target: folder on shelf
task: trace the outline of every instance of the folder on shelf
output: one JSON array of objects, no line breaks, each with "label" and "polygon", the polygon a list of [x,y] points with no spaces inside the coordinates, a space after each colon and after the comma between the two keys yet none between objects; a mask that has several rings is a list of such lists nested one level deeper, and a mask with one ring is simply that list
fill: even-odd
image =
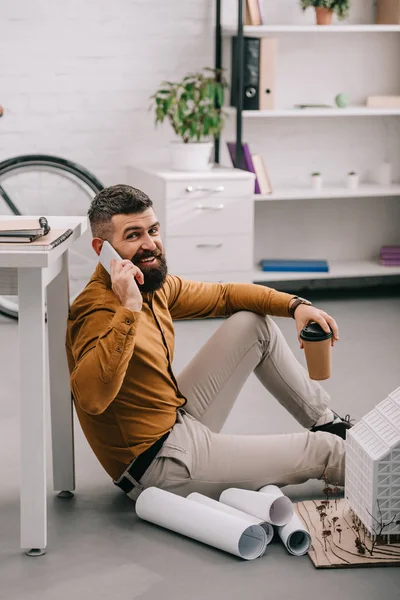
[{"label": "folder on shelf", "polygon": [[263,271],[272,271],[277,272],[281,271],[286,272],[329,272],[329,266],[327,260],[289,259],[264,259],[260,261],[260,265]]},{"label": "folder on shelf", "polygon": [[[241,90],[243,110],[268,110],[273,109],[275,104],[277,39],[259,38],[243,37],[243,89]],[[239,63],[238,44],[238,40],[235,35],[232,40],[231,85],[231,96],[230,100],[231,106],[237,106],[239,90],[238,87],[238,69]]]},{"label": "folder on shelf", "polygon": [[269,110],[274,109],[275,105],[276,73],[276,65],[277,39],[269,38],[260,38],[260,45],[259,72],[259,110]]},{"label": "folder on shelf", "polygon": [[261,4],[259,3],[263,0],[243,0],[245,3],[245,25],[258,26],[263,24],[263,17],[261,9]]},{"label": "folder on shelf", "polygon": [[[247,171],[251,172],[256,175],[255,184],[255,194],[260,194],[261,193],[257,176],[248,144],[242,144],[243,160],[243,169]],[[232,162],[233,166],[236,168],[240,168],[240,166],[236,164],[236,142],[227,142],[227,145]]]},{"label": "folder on shelf", "polygon": [[260,194],[268,194],[272,193],[272,189],[266,168],[263,159],[261,155],[256,154],[251,156],[252,160],[260,190]]}]

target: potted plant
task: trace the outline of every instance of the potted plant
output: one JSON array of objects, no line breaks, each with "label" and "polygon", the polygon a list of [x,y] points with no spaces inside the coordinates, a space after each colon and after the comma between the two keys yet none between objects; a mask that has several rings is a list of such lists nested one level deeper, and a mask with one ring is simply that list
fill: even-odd
[{"label": "potted plant", "polygon": [[201,72],[186,75],[181,82],[172,82],[164,81],[159,88],[151,98],[151,106],[155,111],[155,124],[162,123],[167,119],[180,140],[171,143],[171,165],[174,170],[195,171],[202,171],[210,169],[212,165],[211,155],[213,147],[213,137],[219,138],[224,124],[224,114],[222,110],[225,89],[228,87],[221,70],[206,68]]},{"label": "potted plant", "polygon": [[311,176],[312,186],[313,189],[316,190],[320,190],[322,189],[323,181],[322,176],[320,172],[313,172]]},{"label": "potted plant", "polygon": [[347,185],[348,189],[354,190],[358,188],[359,184],[359,178],[358,174],[354,171],[349,171],[347,177]]},{"label": "potted plant", "polygon": [[341,20],[347,17],[350,9],[350,0],[300,0],[301,6],[304,11],[309,7],[314,7],[316,14],[316,21],[317,25],[331,25],[332,21],[333,13],[336,13],[340,21]]}]

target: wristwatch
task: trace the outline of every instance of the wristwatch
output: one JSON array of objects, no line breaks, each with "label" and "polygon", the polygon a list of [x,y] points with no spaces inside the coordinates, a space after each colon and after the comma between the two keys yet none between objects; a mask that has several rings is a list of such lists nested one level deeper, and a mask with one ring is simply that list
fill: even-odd
[{"label": "wristwatch", "polygon": [[291,305],[288,310],[289,313],[292,318],[295,318],[294,314],[296,309],[300,304],[311,305],[313,304],[308,300],[304,298],[298,296],[294,296],[295,300],[294,301]]}]

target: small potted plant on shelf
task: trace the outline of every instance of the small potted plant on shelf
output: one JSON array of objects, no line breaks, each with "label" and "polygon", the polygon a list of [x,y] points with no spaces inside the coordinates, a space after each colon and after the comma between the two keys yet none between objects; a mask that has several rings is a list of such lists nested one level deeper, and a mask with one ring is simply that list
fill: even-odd
[{"label": "small potted plant on shelf", "polygon": [[174,170],[195,171],[209,170],[212,166],[211,154],[213,147],[213,137],[218,138],[223,128],[225,115],[222,110],[224,99],[224,92],[228,86],[221,70],[206,68],[201,72],[186,75],[181,82],[162,82],[160,87],[151,98],[151,106],[155,111],[155,124],[163,123],[166,118],[181,141],[171,142],[171,165]]},{"label": "small potted plant on shelf", "polygon": [[315,190],[320,190],[322,189],[323,181],[322,176],[320,172],[313,172],[311,176],[312,188]]},{"label": "small potted plant on shelf", "polygon": [[301,7],[304,11],[309,7],[314,7],[316,14],[316,21],[317,25],[331,25],[332,21],[333,13],[336,13],[339,19],[341,20],[347,17],[350,9],[350,0],[300,0]]},{"label": "small potted plant on shelf", "polygon": [[358,188],[359,184],[359,175],[354,171],[349,171],[347,177],[347,185],[348,189],[354,190]]}]

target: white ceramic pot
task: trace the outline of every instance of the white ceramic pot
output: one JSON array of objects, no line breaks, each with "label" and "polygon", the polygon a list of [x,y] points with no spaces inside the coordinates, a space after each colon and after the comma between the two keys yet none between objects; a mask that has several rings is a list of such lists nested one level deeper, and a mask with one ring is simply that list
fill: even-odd
[{"label": "white ceramic pot", "polygon": [[191,142],[187,143],[181,142],[171,142],[170,146],[171,152],[171,169],[179,171],[207,171],[211,169],[213,165],[212,159],[213,143],[211,142]]},{"label": "white ceramic pot", "polygon": [[348,189],[352,190],[356,190],[359,186],[359,175],[357,174],[348,174],[347,177],[347,185]]},{"label": "white ceramic pot", "polygon": [[314,175],[311,177],[312,187],[315,190],[321,190],[323,185],[323,179],[321,175]]}]

